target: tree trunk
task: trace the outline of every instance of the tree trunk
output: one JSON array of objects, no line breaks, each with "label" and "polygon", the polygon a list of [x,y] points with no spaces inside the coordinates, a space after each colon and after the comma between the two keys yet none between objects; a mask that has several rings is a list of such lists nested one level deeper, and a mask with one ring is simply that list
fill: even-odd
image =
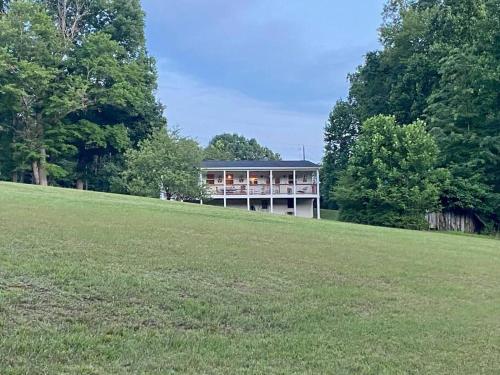
[{"label": "tree trunk", "polygon": [[76,184],[76,189],[80,190],[84,190],[84,181],[81,179],[77,179]]},{"label": "tree trunk", "polygon": [[18,183],[18,173],[16,172],[12,172],[12,182],[16,183],[17,181]]},{"label": "tree trunk", "polygon": [[45,148],[41,148],[41,157],[40,162],[38,167],[39,169],[39,175],[40,183],[38,183],[42,186],[48,186],[47,174],[46,165],[46,152]]},{"label": "tree trunk", "polygon": [[45,148],[41,148],[40,153],[41,155],[40,160],[36,160],[32,161],[32,165],[33,177],[34,183],[41,186],[48,186],[47,172],[46,167],[46,153]]},{"label": "tree trunk", "polygon": [[33,162],[32,160],[32,165],[33,179],[35,184],[38,185],[40,184],[40,178],[39,174],[38,161],[34,160]]}]

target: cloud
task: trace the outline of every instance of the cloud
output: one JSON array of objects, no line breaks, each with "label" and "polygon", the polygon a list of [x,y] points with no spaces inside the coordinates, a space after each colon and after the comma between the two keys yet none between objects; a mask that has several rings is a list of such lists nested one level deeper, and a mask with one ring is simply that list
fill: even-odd
[{"label": "cloud", "polygon": [[158,64],[160,80],[158,94],[161,101],[167,106],[166,113],[170,127],[180,127],[182,133],[196,138],[203,144],[207,144],[210,138],[217,134],[226,132],[243,134],[247,137],[254,137],[262,144],[267,146],[280,153],[286,159],[301,159],[301,144],[305,145],[308,159],[315,161],[320,161],[323,147],[322,132],[325,120],[325,116],[280,108],[274,104],[252,98],[235,90],[207,86],[194,78],[172,70],[171,64],[165,60],[160,60]]},{"label": "cloud", "polygon": [[[378,16],[383,0],[355,2],[350,6],[331,0],[315,0],[313,7],[309,2],[253,0],[238,1],[230,0],[196,1],[192,0],[166,0],[160,1],[142,0],[147,12],[148,41],[152,54],[167,58],[177,64],[176,70],[190,76],[207,85],[236,90],[249,96],[293,109],[304,108],[310,103],[332,98],[335,100],[346,95],[347,87],[346,76],[362,62],[363,54],[378,46],[376,28],[379,22]],[[357,22],[366,22],[362,26]]]},{"label": "cloud", "polygon": [[197,137],[204,144],[213,136],[223,132],[235,132],[251,137],[279,152],[286,158],[296,159],[301,156],[300,145],[305,143],[308,157],[314,161],[320,161],[323,149],[323,127],[329,112],[336,100],[347,95],[348,85],[346,76],[362,62],[365,53],[378,47],[376,30],[380,20],[379,15],[385,0],[317,0],[310,2],[287,0],[210,0],[142,0],[146,13],[146,25],[149,52],[159,60],[159,97],[167,107],[166,114],[171,126],[180,126],[186,134]]}]

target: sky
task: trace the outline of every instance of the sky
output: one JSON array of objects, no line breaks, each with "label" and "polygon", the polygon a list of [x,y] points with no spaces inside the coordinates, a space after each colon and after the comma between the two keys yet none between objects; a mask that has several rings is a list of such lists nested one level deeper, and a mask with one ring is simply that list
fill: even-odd
[{"label": "sky", "polygon": [[256,139],[262,144],[281,154],[283,159],[294,160],[301,159],[304,144],[307,160],[320,162],[323,152],[323,129],[329,113],[336,101],[347,96],[348,89],[347,74],[352,72],[361,64],[366,53],[379,48],[377,29],[380,25],[383,0],[141,0],[146,14],[146,34],[149,53],[156,58],[159,78],[157,96],[165,106],[169,127],[179,127],[183,135],[195,138],[205,146],[214,135],[226,132],[239,134]]}]

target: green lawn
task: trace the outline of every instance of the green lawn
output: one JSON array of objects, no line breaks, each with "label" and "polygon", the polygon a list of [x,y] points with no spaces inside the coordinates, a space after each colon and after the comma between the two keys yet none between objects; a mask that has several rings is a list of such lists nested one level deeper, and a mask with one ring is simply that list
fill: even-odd
[{"label": "green lawn", "polygon": [[133,197],[0,183],[0,374],[68,374],[179,373],[236,374],[241,373],[418,374],[498,374],[500,370],[500,241],[486,238],[410,231],[286,217]]}]

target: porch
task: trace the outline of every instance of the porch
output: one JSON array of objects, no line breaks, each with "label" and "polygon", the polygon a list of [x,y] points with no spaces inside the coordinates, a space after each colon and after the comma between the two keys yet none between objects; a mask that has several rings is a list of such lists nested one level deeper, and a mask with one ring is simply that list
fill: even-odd
[{"label": "porch", "polygon": [[317,175],[317,171],[249,171],[202,171],[201,181],[205,186],[209,195],[213,197],[221,198],[225,196],[237,196],[241,197],[254,196],[288,196],[299,195],[303,196],[310,195],[315,197],[318,192]]},{"label": "porch", "polygon": [[[238,207],[258,211],[306,217],[315,217],[314,205],[319,206],[320,195],[319,190],[319,165],[304,160],[300,161],[247,161],[204,161],[201,168],[200,183],[205,189],[212,203],[219,204],[225,207]],[[320,212],[316,209],[316,216],[320,219]]]}]

